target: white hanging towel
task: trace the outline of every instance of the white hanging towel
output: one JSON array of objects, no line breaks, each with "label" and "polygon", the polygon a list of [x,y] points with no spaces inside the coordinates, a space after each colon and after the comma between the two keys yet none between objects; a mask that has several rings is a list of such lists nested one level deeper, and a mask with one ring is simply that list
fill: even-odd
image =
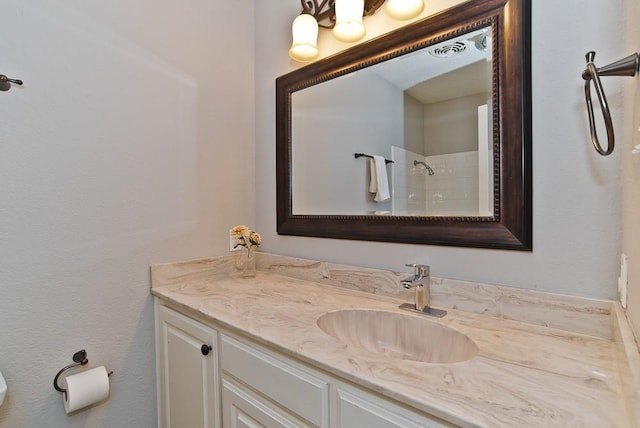
[{"label": "white hanging towel", "polygon": [[370,193],[376,193],[374,200],[377,202],[381,202],[390,199],[390,196],[388,180],[386,168],[386,162],[384,157],[376,155],[373,155],[373,159],[370,160],[370,171],[371,177],[369,189]]}]

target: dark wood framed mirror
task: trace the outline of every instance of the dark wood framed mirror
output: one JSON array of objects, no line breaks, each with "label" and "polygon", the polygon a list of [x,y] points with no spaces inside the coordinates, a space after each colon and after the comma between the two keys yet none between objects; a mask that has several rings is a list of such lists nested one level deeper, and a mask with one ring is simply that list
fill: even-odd
[{"label": "dark wood framed mirror", "polygon": [[[530,0],[471,0],[279,77],[276,81],[276,115],[277,233],[284,235],[518,250],[532,250],[530,21]],[[440,125],[453,121],[450,116],[444,116],[444,103],[455,104],[472,98],[484,100],[484,115],[479,114],[470,122],[479,130],[471,142],[485,140],[473,150],[457,149],[448,154],[446,146],[457,146],[458,132],[467,125],[449,124],[449,132],[436,144],[439,129],[425,128],[425,116]],[[435,57],[443,51],[445,57],[453,56],[452,51],[482,52],[483,58],[464,65],[467,75],[460,70],[448,71],[444,81],[440,72],[419,76],[427,66],[426,52]],[[389,199],[378,203],[368,187],[374,163],[355,157],[356,153],[381,155],[390,160],[387,167],[391,182]],[[424,84],[423,93],[434,95],[436,88],[449,87],[451,94],[439,97],[437,109],[421,106],[419,132],[407,116],[414,99],[415,88]],[[388,74],[387,69],[399,70],[392,84],[371,85],[371,74],[378,80]],[[370,99],[379,92],[393,92],[393,100]],[[405,147],[416,134],[421,138],[417,149]],[[482,81],[479,89],[467,89],[460,91],[476,80]],[[461,108],[453,110],[453,117],[465,116]],[[339,99],[338,93],[349,93],[349,98]],[[368,105],[375,105],[376,109],[368,112]]]}]

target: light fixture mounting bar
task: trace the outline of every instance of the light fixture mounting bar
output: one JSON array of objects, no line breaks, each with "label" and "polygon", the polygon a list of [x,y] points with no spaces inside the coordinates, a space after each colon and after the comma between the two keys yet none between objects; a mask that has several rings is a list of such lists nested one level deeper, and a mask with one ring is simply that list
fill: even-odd
[{"label": "light fixture mounting bar", "polygon": [[330,29],[334,27],[335,23],[335,0],[321,0],[320,4],[317,0],[301,0],[302,8],[302,13],[312,15],[317,21],[319,26],[321,27]]},{"label": "light fixture mounting bar", "polygon": [[[323,28],[332,29],[335,25],[336,18],[335,15],[335,4],[336,0],[301,0],[302,9],[302,13],[312,15],[317,21],[319,26]],[[372,15],[384,4],[385,0],[365,0],[364,7],[363,16],[368,16]]]},{"label": "light fixture mounting bar", "polygon": [[365,0],[363,16],[370,16],[374,14],[384,3],[387,0]]}]

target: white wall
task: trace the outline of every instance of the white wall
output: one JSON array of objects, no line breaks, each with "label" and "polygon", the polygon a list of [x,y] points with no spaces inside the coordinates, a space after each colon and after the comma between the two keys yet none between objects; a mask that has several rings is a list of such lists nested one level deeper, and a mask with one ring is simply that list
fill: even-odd
[{"label": "white wall", "polygon": [[[0,94],[0,367],[10,390],[0,413],[1,427],[151,427],[156,425],[153,313],[150,293],[149,264],[226,253],[228,228],[239,222],[254,223],[253,85],[254,61],[253,1],[189,0],[180,2],[130,1],[87,2],[82,0],[5,0],[0,13],[0,73],[24,80],[25,85]],[[104,364],[115,372],[109,402],[72,416],[65,415],[61,395],[51,387],[56,371],[71,362],[72,353],[86,347],[90,367]]]},{"label": "white wall", "polygon": [[[296,190],[292,205],[294,214],[365,214],[370,211],[391,210],[391,201],[374,202],[374,193],[369,193],[370,173],[370,160],[363,157],[356,159],[353,153],[363,153],[391,158],[391,144],[403,144],[403,95],[401,91],[374,73],[364,73],[356,79],[349,75],[296,92],[292,97],[292,105],[296,112],[292,122],[292,135],[294,143],[292,151],[293,162],[292,181]],[[390,176],[392,167],[388,166],[387,171]],[[372,84],[377,90],[371,90]]]},{"label": "white wall", "polygon": [[[618,256],[620,248],[620,190],[619,153],[603,159],[590,147],[583,95],[583,83],[580,75],[584,67],[584,54],[591,49],[600,52],[598,58],[607,61],[626,55],[618,29],[622,27],[624,18],[620,1],[594,0],[586,8],[581,0],[554,1],[532,1],[533,78],[533,253],[523,252],[366,242],[283,236],[276,235],[275,182],[275,107],[274,78],[300,66],[287,58],[290,43],[289,24],[299,12],[299,3],[286,1],[256,3],[257,23],[256,61],[260,66],[260,74],[256,76],[256,112],[257,194],[258,229],[264,234],[263,250],[329,261],[402,270],[407,262],[431,264],[433,276],[457,278],[579,295],[614,298],[618,272]],[[620,92],[613,91],[611,98],[616,125],[621,126]],[[431,12],[442,2],[427,2]]]},{"label": "white wall", "polygon": [[478,106],[490,103],[491,94],[479,93],[424,105],[424,137],[425,145],[424,152],[426,156],[439,155],[477,150],[478,144]]},{"label": "white wall", "polygon": [[[629,294],[628,309],[629,317],[635,329],[636,337],[640,339],[640,154],[633,156],[630,152],[634,146],[640,144],[640,87],[638,77],[634,78],[620,78],[624,83],[623,90],[624,96],[625,125],[617,134],[620,139],[618,149],[623,160],[623,215],[622,238],[622,251],[629,256]],[[636,0],[623,0],[624,10],[626,19],[624,36],[624,56],[636,52],[640,52],[640,28],[638,24],[640,20],[640,3]]]},{"label": "white wall", "polygon": [[415,152],[423,155],[425,146],[424,143],[424,105],[419,101],[405,92],[404,93],[403,101],[404,117],[404,149]]}]

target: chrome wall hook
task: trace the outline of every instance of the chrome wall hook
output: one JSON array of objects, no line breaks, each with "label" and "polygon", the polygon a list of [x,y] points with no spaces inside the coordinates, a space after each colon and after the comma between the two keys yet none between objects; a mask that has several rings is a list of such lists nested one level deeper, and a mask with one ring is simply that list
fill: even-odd
[{"label": "chrome wall hook", "polygon": [[12,79],[2,74],[0,74],[0,91],[7,91],[11,89],[11,85],[14,84],[22,86],[23,85],[23,81],[18,79]]},{"label": "chrome wall hook", "polygon": [[[600,76],[637,76],[640,61],[638,53],[635,53],[615,62],[603,67],[599,68],[595,66],[594,61],[596,53],[590,50],[585,56],[587,65],[581,76],[585,81],[585,96],[591,136],[593,146],[600,155],[607,156],[613,152],[615,145],[615,141],[614,130],[610,111],[602,85],[600,80]],[[598,138],[593,108],[591,93],[591,82],[593,82],[602,111],[607,135],[607,150],[602,147]]]},{"label": "chrome wall hook", "polygon": [[[363,153],[354,153],[354,158],[359,159],[357,158],[364,157],[372,159],[374,158],[372,157],[374,156]],[[394,163],[394,161],[386,159],[385,160],[385,164],[389,164]]]}]

